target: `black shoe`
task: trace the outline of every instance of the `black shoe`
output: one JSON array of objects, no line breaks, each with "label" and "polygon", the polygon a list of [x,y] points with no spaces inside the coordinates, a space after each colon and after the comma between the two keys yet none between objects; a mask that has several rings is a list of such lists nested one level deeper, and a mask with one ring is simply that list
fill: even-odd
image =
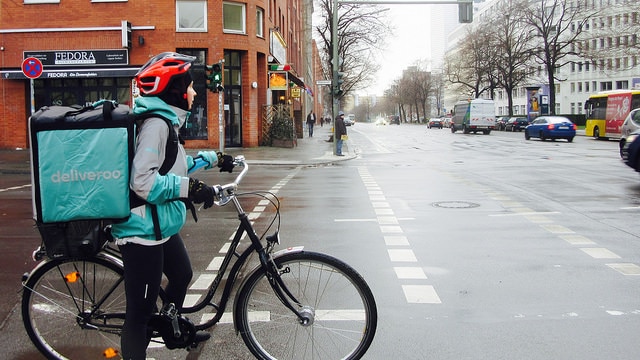
[{"label": "black shoe", "polygon": [[206,341],[210,339],[211,338],[211,334],[209,332],[205,331],[197,331],[194,339],[194,343],[198,343]]}]

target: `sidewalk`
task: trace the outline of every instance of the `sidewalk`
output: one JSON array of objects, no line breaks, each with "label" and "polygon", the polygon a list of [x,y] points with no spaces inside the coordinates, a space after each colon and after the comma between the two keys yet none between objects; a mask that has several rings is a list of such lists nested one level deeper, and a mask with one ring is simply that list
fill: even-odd
[{"label": "sidewalk", "polygon": [[[226,148],[225,152],[231,155],[244,155],[249,164],[260,165],[315,165],[348,160],[355,157],[348,147],[348,141],[344,142],[343,149],[344,157],[333,156],[333,149],[334,143],[327,142],[331,133],[331,124],[321,127],[317,125],[314,129],[314,136],[309,138],[305,130],[305,137],[297,140],[297,147],[291,148],[262,147],[246,148]],[[0,174],[30,174],[30,149],[17,149],[15,150],[0,150]],[[197,154],[198,149],[187,149],[187,153],[193,155]]]}]

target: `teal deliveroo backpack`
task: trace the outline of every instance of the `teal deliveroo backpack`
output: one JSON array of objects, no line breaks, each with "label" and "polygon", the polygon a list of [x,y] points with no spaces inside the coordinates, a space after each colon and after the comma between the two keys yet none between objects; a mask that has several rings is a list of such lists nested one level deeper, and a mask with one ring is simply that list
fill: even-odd
[{"label": "teal deliveroo backpack", "polygon": [[[105,220],[115,222],[127,219],[131,208],[145,203],[132,192],[129,187],[130,170],[135,150],[136,124],[150,117],[162,117],[150,114],[138,118],[131,112],[129,107],[113,101],[102,100],[88,106],[45,106],[32,115],[29,122],[31,148],[32,202],[35,220],[50,258],[85,256],[93,255],[104,242],[99,231]],[[179,139],[169,120],[163,118],[171,130],[167,143],[165,160],[160,169],[160,174],[166,174],[177,158]]]}]

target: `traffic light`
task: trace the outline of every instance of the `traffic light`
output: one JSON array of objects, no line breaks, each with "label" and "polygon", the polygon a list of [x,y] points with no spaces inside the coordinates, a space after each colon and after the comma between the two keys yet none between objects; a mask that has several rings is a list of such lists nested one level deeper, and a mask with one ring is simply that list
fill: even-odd
[{"label": "traffic light", "polygon": [[334,75],[333,93],[334,97],[340,97],[343,93],[342,84],[344,81],[343,77],[345,73],[341,72],[336,72],[335,77]]},{"label": "traffic light", "polygon": [[458,5],[459,9],[459,23],[472,23],[473,19],[473,4],[470,0],[466,0],[465,2],[458,0],[459,1]]},{"label": "traffic light", "polygon": [[210,74],[207,74],[207,87],[210,91],[215,92],[223,91],[224,89],[222,85],[222,63],[215,63],[210,66],[206,66],[206,71]]}]

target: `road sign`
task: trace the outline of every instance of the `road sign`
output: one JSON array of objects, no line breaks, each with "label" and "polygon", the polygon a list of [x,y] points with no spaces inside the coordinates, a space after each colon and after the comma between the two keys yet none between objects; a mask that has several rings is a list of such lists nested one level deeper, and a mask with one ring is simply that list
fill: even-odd
[{"label": "road sign", "polygon": [[43,67],[42,62],[38,59],[34,57],[29,57],[24,60],[22,64],[22,68],[23,74],[27,77],[31,79],[35,79],[42,75]]},{"label": "road sign", "polygon": [[315,84],[320,85],[331,85],[331,80],[319,80],[315,82],[317,83]]}]

